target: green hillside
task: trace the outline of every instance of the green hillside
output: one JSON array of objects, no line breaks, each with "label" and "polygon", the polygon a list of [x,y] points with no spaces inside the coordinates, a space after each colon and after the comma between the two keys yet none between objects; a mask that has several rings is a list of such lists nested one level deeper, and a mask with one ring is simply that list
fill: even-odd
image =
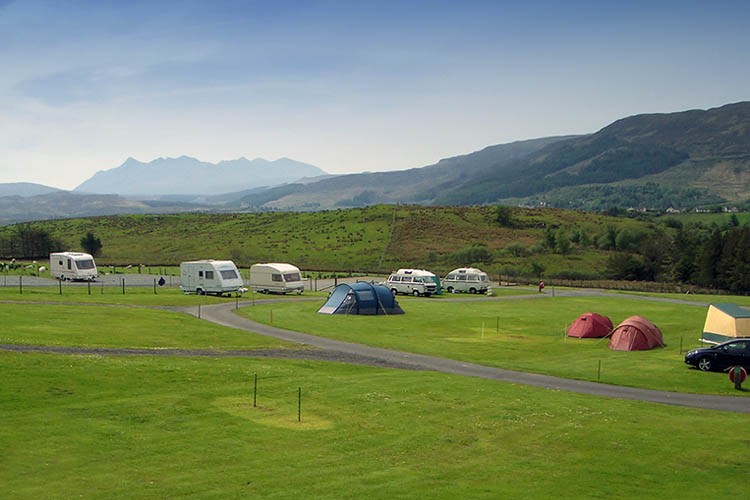
[{"label": "green hillside", "polygon": [[[709,204],[746,202],[750,191],[750,103],[742,102],[708,110],[693,110],[679,113],[638,115],[619,120],[592,135],[552,143],[534,153],[466,178],[462,184],[440,194],[434,201],[440,204],[494,203],[543,203],[550,206],[600,210],[613,205],[662,209],[672,206],[689,208]],[[623,191],[619,196],[611,197],[613,191]]]},{"label": "green hillside", "polygon": [[44,260],[52,250],[82,250],[82,240],[89,232],[104,245],[97,259],[100,265],[176,265],[183,261],[206,258],[231,259],[243,268],[262,261],[290,262],[305,270],[386,274],[399,267],[420,267],[442,274],[454,268],[473,265],[491,273],[494,280],[501,276],[514,281],[532,280],[541,278],[564,281],[608,280],[670,283],[742,292],[750,291],[750,243],[749,214],[704,214],[709,217],[694,219],[683,216],[655,217],[650,215],[618,216],[558,209],[528,209],[499,206],[439,207],[379,205],[370,207],[316,212],[287,212],[227,214],[131,215],[45,221],[0,227],[0,259],[21,258]]},{"label": "green hillside", "polygon": [[[89,231],[102,241],[103,249],[98,261],[104,264],[128,264],[175,265],[184,260],[204,258],[230,258],[243,268],[260,261],[289,261],[306,270],[330,270],[387,273],[398,267],[426,267],[442,273],[459,266],[476,264],[494,273],[509,272],[533,274],[532,265],[542,266],[548,274],[573,269],[586,276],[598,276],[610,252],[596,248],[592,243],[603,237],[608,228],[644,233],[652,231],[652,223],[588,213],[547,209],[514,209],[511,222],[503,226],[498,221],[495,207],[435,207],[378,205],[372,207],[301,213],[283,212],[248,214],[129,215],[44,221],[0,228],[0,256],[8,258],[21,254],[22,248],[14,234],[20,229],[46,231],[66,249],[81,250],[80,239]],[[550,233],[564,234],[571,244],[561,252],[544,247]]]}]

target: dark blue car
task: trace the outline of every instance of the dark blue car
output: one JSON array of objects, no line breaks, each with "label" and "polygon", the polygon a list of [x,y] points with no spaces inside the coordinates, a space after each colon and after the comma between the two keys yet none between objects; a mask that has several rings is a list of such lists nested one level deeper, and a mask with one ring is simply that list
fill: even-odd
[{"label": "dark blue car", "polygon": [[686,353],[684,362],[703,371],[721,370],[738,365],[750,370],[750,338],[742,338],[744,339],[731,340],[709,347],[693,349]]}]

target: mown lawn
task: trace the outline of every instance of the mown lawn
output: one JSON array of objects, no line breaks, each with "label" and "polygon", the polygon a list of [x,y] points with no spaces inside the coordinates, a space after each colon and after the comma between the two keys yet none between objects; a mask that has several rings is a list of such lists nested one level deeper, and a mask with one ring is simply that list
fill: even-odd
[{"label": "mown lawn", "polygon": [[[736,498],[747,490],[746,458],[750,434],[744,415],[600,398],[434,373],[399,371],[331,363],[257,359],[70,356],[0,352],[2,425],[0,429],[0,481],[6,498],[469,498]],[[253,375],[258,374],[257,407],[253,408]],[[301,421],[297,420],[299,388],[302,392]]]},{"label": "mown lawn", "polygon": [[[647,296],[624,295],[564,297],[546,294],[514,298],[474,301],[428,300],[403,297],[398,300],[407,314],[384,317],[335,315],[322,315],[315,313],[322,302],[263,304],[239,309],[239,313],[254,320],[279,327],[352,342],[467,361],[509,369],[630,386],[685,392],[740,395],[723,373],[703,373],[689,368],[682,362],[687,349],[699,346],[707,307],[649,300]],[[591,311],[610,316],[615,325],[631,315],[647,317],[661,329],[667,347],[642,352],[622,352],[609,350],[607,339],[572,339],[564,336],[568,325],[579,315]]]},{"label": "mown lawn", "polygon": [[264,337],[206,322],[186,314],[162,309],[111,305],[74,305],[35,303],[26,304],[2,303],[0,307],[0,324],[4,325],[0,333],[0,343],[9,344],[54,346],[138,348],[214,349],[219,350],[291,347],[291,345],[268,337]]}]

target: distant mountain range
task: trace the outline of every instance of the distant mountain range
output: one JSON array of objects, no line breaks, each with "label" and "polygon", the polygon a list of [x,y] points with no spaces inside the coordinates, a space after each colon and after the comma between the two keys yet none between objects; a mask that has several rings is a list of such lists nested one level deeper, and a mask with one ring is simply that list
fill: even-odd
[{"label": "distant mountain range", "polygon": [[98,172],[73,190],[78,193],[99,194],[115,194],[129,196],[179,195],[216,195],[278,185],[306,178],[327,175],[320,168],[286,158],[270,161],[258,158],[253,160],[243,158],[214,164],[186,156],[176,158],[159,158],[148,163],[129,158],[120,166],[112,169]]},{"label": "distant mountain range", "polygon": [[249,195],[242,200],[249,206],[283,209],[320,209],[394,202],[433,205],[462,205],[495,203],[600,210],[614,206],[657,209],[694,207],[704,205],[747,202],[750,198],[750,102],[742,102],[704,111],[698,110],[667,114],[645,114],[622,119],[591,135],[547,138],[489,147],[479,152],[442,160],[436,165],[404,171],[340,176],[308,185],[288,185]]},{"label": "distant mountain range", "polygon": [[330,176],[317,167],[287,159],[273,161],[240,159],[212,164],[188,157],[161,158],[145,164],[131,158],[117,168],[99,172],[70,193],[32,184],[0,184],[0,223],[49,218],[121,213],[142,213],[195,211],[317,210],[385,203],[407,203],[433,205],[506,204],[601,210],[615,206],[653,209],[682,208],[724,204],[747,204],[750,200],[750,101],[710,109],[664,114],[644,114],[621,119],[593,134],[543,138],[492,146],[473,153],[445,159],[433,165],[401,171]]}]

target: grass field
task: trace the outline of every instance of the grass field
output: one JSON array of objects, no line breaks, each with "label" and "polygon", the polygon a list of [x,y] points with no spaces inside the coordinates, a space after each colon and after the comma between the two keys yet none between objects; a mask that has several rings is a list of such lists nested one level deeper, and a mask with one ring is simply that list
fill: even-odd
[{"label": "grass field", "polygon": [[[315,314],[320,303],[302,303],[266,304],[240,309],[240,313],[254,320],[283,328],[369,345],[449,358],[509,369],[630,386],[674,391],[736,395],[725,374],[700,372],[688,368],[683,362],[684,354],[689,348],[698,347],[706,312],[706,307],[645,300],[646,296],[629,296],[552,297],[548,295],[523,300],[443,301],[422,300],[405,297],[398,299],[406,314],[386,317],[377,317]],[[631,315],[647,317],[661,329],[667,347],[648,351],[632,352],[611,351],[605,339],[572,339],[565,336],[566,327],[579,315],[590,311],[598,312],[610,317],[615,325]],[[747,303],[746,298],[738,298],[738,304]]]},{"label": "grass field", "polygon": [[[741,496],[746,489],[746,460],[750,437],[745,415],[608,399],[429,372],[414,372],[331,363],[250,358],[23,354],[0,351],[0,405],[4,425],[0,426],[0,483],[9,498],[435,498],[650,498]],[[381,318],[322,316],[314,312],[326,296],[318,293],[312,302],[257,303],[238,310],[258,320],[283,326],[348,340],[514,368],[595,380],[600,359],[602,381],[718,394],[734,392],[724,374],[705,374],[683,366],[676,338],[694,334],[694,322],[702,326],[705,308],[626,297],[553,297],[475,301],[470,297],[432,299],[398,298],[408,314]],[[194,317],[162,308],[235,301],[229,298],[185,296],[175,290],[67,296],[65,301],[50,300],[56,289],[31,290],[20,298],[16,290],[0,288],[0,343],[110,347],[241,349],[290,347],[275,340],[206,323]],[[567,323],[590,308],[610,315],[616,322],[636,312],[652,319],[663,329],[668,348],[641,353],[614,353],[603,342],[565,339],[562,334]],[[258,379],[257,406],[253,407],[255,375]]]},{"label": "grass field", "polygon": [[[746,416],[584,396],[431,373],[417,373],[325,363],[234,359],[204,359],[35,355],[0,353],[3,375],[0,391],[4,425],[0,427],[0,479],[8,498],[241,498],[550,498],[614,498],[735,497],[747,488],[745,459],[750,436]],[[259,374],[257,407],[253,408],[253,374]],[[301,421],[298,421],[298,389],[302,389]]]}]

